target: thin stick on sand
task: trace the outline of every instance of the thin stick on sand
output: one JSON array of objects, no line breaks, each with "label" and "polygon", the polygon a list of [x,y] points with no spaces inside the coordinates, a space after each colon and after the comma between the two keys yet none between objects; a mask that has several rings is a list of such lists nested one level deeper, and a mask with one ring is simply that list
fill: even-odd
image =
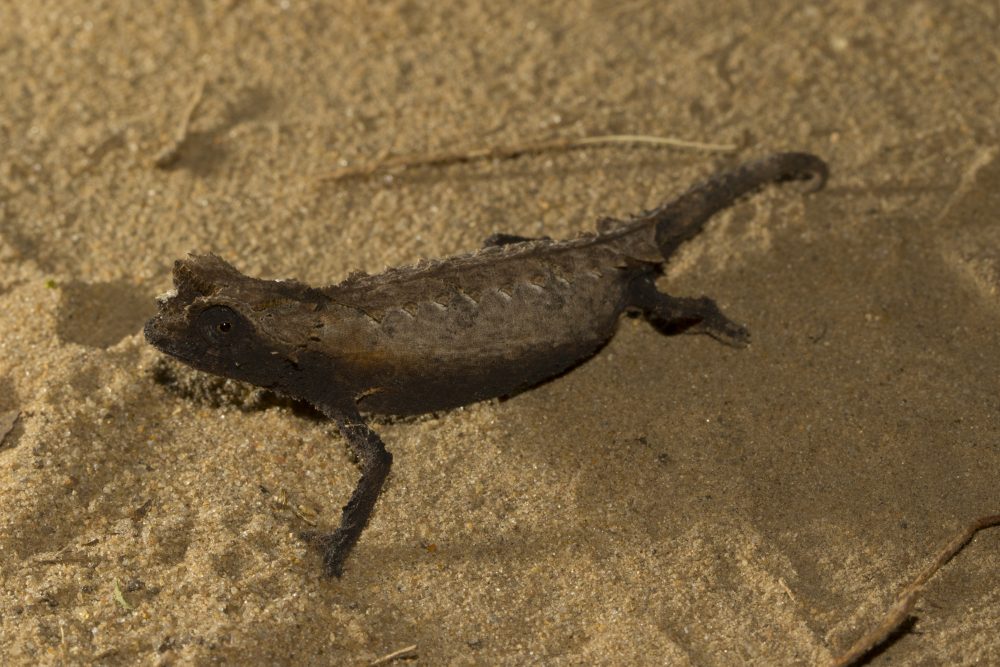
[{"label": "thin stick on sand", "polygon": [[829,667],[848,667],[855,664],[888,638],[900,627],[909,615],[924,584],[944,565],[968,544],[977,532],[983,529],[1000,525],[1000,513],[979,518],[957,533],[937,554],[931,563],[912,580],[900,593],[895,602],[887,611],[878,625],[871,629],[860,638],[846,651],[832,661]]},{"label": "thin stick on sand", "polygon": [[191,122],[204,97],[206,82],[204,78],[200,78],[196,85],[195,92],[184,112],[171,142],[158,152],[153,161],[154,166],[161,169],[165,169],[173,165],[180,157],[180,149],[187,139]]},{"label": "thin stick on sand", "polygon": [[439,166],[484,159],[510,159],[524,155],[544,152],[573,150],[590,146],[631,144],[663,146],[713,152],[733,152],[739,147],[733,144],[720,144],[691,141],[676,138],[640,135],[600,135],[578,138],[561,138],[527,142],[505,146],[496,146],[422,154],[380,157],[369,163],[344,167],[317,177],[321,181],[333,181],[356,177],[367,177],[384,171],[422,166]]},{"label": "thin stick on sand", "polygon": [[415,657],[415,652],[417,648],[416,643],[402,648],[385,655],[369,664],[369,667],[386,664],[397,659]]}]

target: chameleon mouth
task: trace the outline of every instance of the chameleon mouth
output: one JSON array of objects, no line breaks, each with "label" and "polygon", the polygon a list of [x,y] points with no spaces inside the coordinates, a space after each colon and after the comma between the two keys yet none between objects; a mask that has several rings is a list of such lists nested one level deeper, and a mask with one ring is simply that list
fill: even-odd
[{"label": "chameleon mouth", "polygon": [[144,336],[148,343],[163,352],[186,361],[188,355],[184,355],[185,347],[182,342],[187,339],[189,328],[186,304],[185,295],[180,293],[175,289],[156,297],[159,308],[157,314],[146,321],[143,330]]},{"label": "chameleon mouth", "polygon": [[201,350],[197,345],[193,345],[190,338],[190,331],[183,314],[177,315],[170,312],[162,312],[166,309],[161,307],[161,313],[147,320],[143,329],[144,336],[147,342],[161,352],[197,369],[219,373],[211,362],[215,355],[209,351]]},{"label": "chameleon mouth", "polygon": [[176,349],[172,342],[177,340],[177,335],[179,327],[171,326],[171,318],[165,317],[165,314],[161,312],[147,321],[144,326],[143,332],[147,342],[162,351],[172,355],[177,356]]}]

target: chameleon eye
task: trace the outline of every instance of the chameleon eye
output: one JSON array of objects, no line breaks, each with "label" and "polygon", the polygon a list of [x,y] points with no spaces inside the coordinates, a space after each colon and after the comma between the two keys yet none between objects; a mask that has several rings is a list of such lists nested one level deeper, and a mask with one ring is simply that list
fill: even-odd
[{"label": "chameleon eye", "polygon": [[214,343],[224,343],[238,330],[243,318],[234,310],[225,306],[210,306],[198,314],[198,327],[203,337]]}]

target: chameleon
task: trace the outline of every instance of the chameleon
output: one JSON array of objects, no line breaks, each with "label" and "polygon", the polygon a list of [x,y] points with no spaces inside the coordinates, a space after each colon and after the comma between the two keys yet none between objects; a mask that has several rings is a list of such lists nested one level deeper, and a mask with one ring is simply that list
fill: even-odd
[{"label": "chameleon", "polygon": [[622,314],[640,314],[662,333],[702,333],[739,348],[749,343],[748,330],[732,321],[707,297],[674,297],[658,290],[655,281],[679,246],[699,233],[714,214],[770,181],[809,180],[808,192],[822,188],[829,172],[824,161],[808,153],[777,153],[714,176],[656,208],[622,220],[603,218],[595,231],[566,241],[494,233],[478,251],[386,270],[374,276],[355,271],[333,286],[315,288],[293,280],[270,280],[248,277],[215,254],[190,255],[173,263],[174,290],[158,297],[158,313],[143,327],[146,340],[161,351],[200,371],[243,381],[310,404],[334,422],[356,456],[361,475],[333,531],[302,534],[321,550],[326,575],[338,577],[370,518],[392,464],[392,456],[363,415],[413,415],[444,410],[492,398],[511,396],[567,371],[597,353],[613,335]]}]

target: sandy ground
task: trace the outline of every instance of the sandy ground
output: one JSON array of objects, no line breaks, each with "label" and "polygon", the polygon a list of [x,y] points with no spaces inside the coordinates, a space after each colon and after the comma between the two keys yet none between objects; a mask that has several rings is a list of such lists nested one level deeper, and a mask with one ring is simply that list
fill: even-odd
[{"label": "sandy ground", "polygon": [[[1000,129],[1000,12],[992,2],[707,2],[479,3],[240,1],[140,2],[66,1],[0,3],[0,425],[20,414],[0,448],[0,644],[7,664],[362,664],[415,643],[415,664],[821,664],[863,632],[954,530],[977,516],[1000,511]],[[424,418],[376,425],[397,461],[388,488],[342,580],[322,578],[319,557],[296,536],[312,520],[332,526],[357,477],[343,440],[329,425],[301,410],[243,401],[241,389],[166,365],[139,333],[177,258],[192,250],[217,252],[249,274],[327,284],[365,270],[473,249],[492,231],[567,237],[592,229],[594,219],[649,208],[717,169],[778,150],[809,150],[830,161],[829,189],[805,198],[790,188],[770,188],[723,215],[676,257],[662,286],[678,294],[710,294],[754,333],[751,347],[737,351],[698,336],[663,337],[640,320],[624,320],[613,343],[576,371],[523,395]],[[986,664],[1000,662],[1000,532],[985,532],[932,580],[906,629],[872,664]],[[740,144],[736,155],[633,147],[601,148],[405,172],[394,176],[321,183],[318,175],[378,155],[606,133],[643,133]],[[199,88],[204,91],[180,144],[176,137]],[[173,146],[177,160],[165,170],[153,162]],[[166,372],[180,372],[181,388],[156,380]]]}]

